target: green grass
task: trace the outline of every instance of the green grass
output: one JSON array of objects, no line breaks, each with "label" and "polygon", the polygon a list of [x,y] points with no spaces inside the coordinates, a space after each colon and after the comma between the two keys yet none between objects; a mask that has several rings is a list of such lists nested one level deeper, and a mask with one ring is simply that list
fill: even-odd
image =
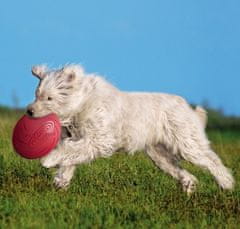
[{"label": "green grass", "polygon": [[174,179],[160,171],[142,152],[131,156],[124,153],[120,153],[108,159],[99,159],[89,164],[79,166],[69,189],[64,191],[55,189],[52,183],[52,173],[55,171],[42,168],[37,160],[33,161],[22,159],[14,153],[11,144],[11,134],[12,128],[20,114],[15,115],[9,111],[9,114],[0,116],[0,228],[227,228],[239,228],[240,220],[240,189],[239,185],[240,177],[239,173],[240,167],[240,134],[236,132],[227,132],[223,133],[212,130],[209,134],[213,147],[218,153],[226,165],[231,168],[237,183],[234,192],[224,192],[220,190],[209,173],[187,163],[182,164],[196,176],[200,181],[197,191],[189,198],[182,192],[181,187]]}]

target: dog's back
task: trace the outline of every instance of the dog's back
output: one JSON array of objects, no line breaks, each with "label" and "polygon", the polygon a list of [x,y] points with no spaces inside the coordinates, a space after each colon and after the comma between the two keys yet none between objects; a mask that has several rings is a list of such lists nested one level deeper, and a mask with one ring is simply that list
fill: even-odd
[{"label": "dog's back", "polygon": [[204,127],[205,128],[206,128],[208,119],[207,116],[207,111],[200,106],[197,106],[195,109],[196,114],[197,114],[201,121]]}]

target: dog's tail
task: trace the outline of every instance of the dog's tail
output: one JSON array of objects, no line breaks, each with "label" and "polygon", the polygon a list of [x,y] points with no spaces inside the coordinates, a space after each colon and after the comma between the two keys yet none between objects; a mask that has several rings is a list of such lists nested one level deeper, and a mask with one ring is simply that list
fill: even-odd
[{"label": "dog's tail", "polygon": [[207,125],[207,111],[203,108],[201,106],[197,106],[195,109],[195,111],[197,115],[201,121],[204,127],[205,129]]}]

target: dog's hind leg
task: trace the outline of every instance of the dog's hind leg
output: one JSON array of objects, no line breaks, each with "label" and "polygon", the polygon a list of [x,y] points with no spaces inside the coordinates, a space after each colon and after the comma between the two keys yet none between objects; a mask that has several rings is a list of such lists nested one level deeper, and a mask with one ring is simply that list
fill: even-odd
[{"label": "dog's hind leg", "polygon": [[195,191],[197,182],[197,178],[184,169],[183,169],[178,165],[177,160],[172,153],[168,151],[164,145],[158,144],[160,145],[154,146],[148,146],[146,147],[146,151],[149,156],[156,165],[165,172],[169,174],[173,177],[181,182],[183,189],[188,195]]},{"label": "dog's hind leg", "polygon": [[184,159],[192,163],[208,170],[215,178],[218,184],[224,189],[233,189],[234,185],[234,179],[230,172],[229,171],[223,164],[221,160],[214,151],[210,148],[209,143],[205,135],[204,135],[197,131],[195,131],[189,136],[183,136],[180,141],[178,141],[179,152]]},{"label": "dog's hind leg", "polygon": [[228,168],[225,167],[220,159],[216,154],[216,153],[209,148],[204,151],[200,151],[198,148],[194,149],[194,148],[191,149],[192,153],[188,153],[190,152],[185,147],[184,150],[181,150],[185,153],[181,153],[184,159],[209,171],[214,177],[219,185],[224,189],[229,189],[229,190],[233,189],[234,185],[234,179],[230,172],[229,172]]}]

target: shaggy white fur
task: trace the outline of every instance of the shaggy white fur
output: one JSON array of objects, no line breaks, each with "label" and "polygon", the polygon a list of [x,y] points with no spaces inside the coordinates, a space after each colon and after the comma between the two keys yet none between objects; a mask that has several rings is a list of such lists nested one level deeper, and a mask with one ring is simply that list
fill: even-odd
[{"label": "shaggy white fur", "polygon": [[178,164],[180,159],[184,159],[203,168],[207,168],[223,189],[232,189],[234,185],[234,180],[231,174],[210,146],[204,130],[207,120],[205,110],[200,107],[192,109],[184,99],[175,95],[159,93],[134,93],[122,92],[97,75],[85,73],[80,65],[69,65],[60,69],[50,70],[45,66],[34,66],[31,72],[41,80],[36,91],[36,101],[27,107],[29,115],[36,117],[43,116],[53,112],[59,116],[63,129],[63,137],[57,148],[40,160],[44,167],[60,167],[54,179],[56,186],[65,187],[69,184],[74,172],[75,166],[79,164],[89,162],[99,157],[108,157],[120,149],[132,153],[136,151],[145,151],[158,167],[181,182],[184,191],[189,194],[195,190],[197,179]]}]

